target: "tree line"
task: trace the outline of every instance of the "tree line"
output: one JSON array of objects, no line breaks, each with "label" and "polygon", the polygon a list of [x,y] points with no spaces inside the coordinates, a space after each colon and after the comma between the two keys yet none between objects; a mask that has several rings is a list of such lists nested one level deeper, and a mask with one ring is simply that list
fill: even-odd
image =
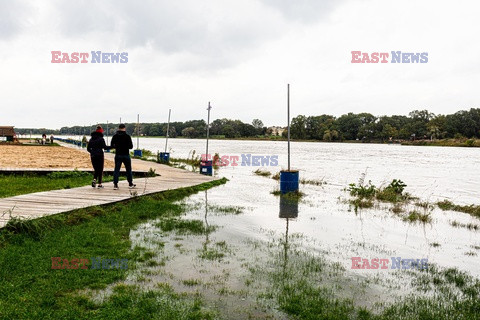
[{"label": "tree line", "polygon": [[[291,120],[291,139],[306,140],[337,141],[352,140],[374,141],[428,139],[459,138],[480,138],[480,108],[473,109],[459,111],[453,114],[443,115],[436,115],[426,110],[415,110],[411,112],[407,116],[401,115],[383,116],[377,117],[369,113],[349,113],[337,117],[325,114],[317,116],[298,115]],[[255,119],[250,123],[245,123],[239,120],[223,119],[216,119],[210,125],[210,135],[228,138],[243,138],[272,136],[278,132],[264,126],[261,120]],[[169,128],[169,137],[201,138],[206,136],[206,122],[202,120],[192,120],[183,122],[171,122]],[[63,127],[59,130],[41,129],[15,129],[18,134],[29,134],[84,135],[89,135],[96,127],[72,126],[74,127]],[[166,136],[167,123],[141,123],[138,129],[136,123],[126,123],[127,134],[136,135],[137,131],[143,136]],[[108,124],[108,135],[113,135],[118,128],[118,124]],[[101,123],[103,129],[107,128],[107,123]],[[284,130],[282,136],[286,137],[288,131]]]},{"label": "tree line", "polygon": [[[266,135],[268,131],[261,120],[255,118],[250,125],[239,120],[221,119],[216,119],[210,125],[210,136],[223,136],[227,138],[252,137]],[[204,120],[191,120],[183,122],[171,122],[168,127],[170,137],[200,138],[206,136],[206,129],[207,125]],[[137,123],[125,123],[126,127],[126,132],[131,135],[136,135],[138,133],[143,136],[165,136],[167,132],[167,123],[140,123],[137,131]],[[16,129],[16,132],[22,134],[37,134],[50,133],[58,135],[88,135],[95,130],[95,126],[74,126],[72,127],[63,127],[59,130],[42,129]],[[108,134],[111,136],[116,132],[119,124],[108,123]],[[107,123],[99,123],[106,132],[107,129]]]},{"label": "tree line", "polygon": [[291,138],[296,139],[331,141],[352,140],[383,141],[395,139],[402,140],[458,138],[480,138],[480,109],[473,108],[468,111],[462,110],[450,115],[436,115],[426,110],[414,110],[407,116],[398,115],[377,117],[369,113],[361,113],[357,114],[351,113],[345,114],[337,118],[331,115],[309,116],[299,115],[291,120]]}]

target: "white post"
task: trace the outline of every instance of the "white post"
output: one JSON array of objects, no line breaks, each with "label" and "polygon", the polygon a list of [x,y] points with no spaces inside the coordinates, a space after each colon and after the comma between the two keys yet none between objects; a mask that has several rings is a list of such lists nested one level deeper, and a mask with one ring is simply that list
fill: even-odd
[{"label": "white post", "polygon": [[140,133],[139,126],[139,114],[137,114],[137,150],[139,150],[139,131]]},{"label": "white post", "polygon": [[210,111],[212,107],[211,106],[209,101],[208,105],[208,109],[207,107],[208,112],[207,125],[207,133],[206,150],[206,161],[208,158],[208,152],[209,136],[209,127],[210,115]]},{"label": "white post", "polygon": [[287,87],[287,120],[288,128],[287,126],[288,142],[288,171],[290,171],[290,84],[288,84]]},{"label": "white post", "polygon": [[170,121],[171,109],[169,109],[169,113],[167,126],[166,139],[165,149],[165,153],[167,153],[167,149],[169,134],[169,125]]}]

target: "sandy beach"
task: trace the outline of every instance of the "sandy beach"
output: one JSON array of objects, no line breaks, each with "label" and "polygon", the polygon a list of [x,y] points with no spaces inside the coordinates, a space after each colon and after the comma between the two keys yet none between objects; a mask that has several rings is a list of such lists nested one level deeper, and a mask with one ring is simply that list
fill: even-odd
[{"label": "sandy beach", "polygon": [[[11,145],[0,145],[0,168],[40,168],[44,169],[55,168],[92,169],[89,154],[84,151],[76,150],[72,148],[68,148],[57,146],[33,146]],[[113,169],[114,165],[113,161],[105,159],[105,169]]]}]

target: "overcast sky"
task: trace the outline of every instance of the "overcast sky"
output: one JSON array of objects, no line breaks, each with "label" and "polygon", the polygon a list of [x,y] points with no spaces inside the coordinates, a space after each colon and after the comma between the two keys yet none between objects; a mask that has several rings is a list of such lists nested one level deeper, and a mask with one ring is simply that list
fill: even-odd
[{"label": "overcast sky", "polygon": [[[462,1],[414,0],[410,1],[370,0],[341,1],[325,0],[221,0],[129,1],[125,0],[77,1],[46,0],[40,1],[0,1],[0,125],[59,128],[63,126],[92,124],[108,121],[134,122],[138,112],[143,122],[163,122],[167,120],[168,108],[172,107],[172,122],[206,118],[207,101],[212,102],[212,118],[230,118],[250,122],[255,118],[262,119],[265,125],[286,125],[286,85],[291,82],[291,113],[310,115],[368,112],[378,115],[405,114],[414,109],[428,109],[435,113],[452,113],[461,109],[480,107],[480,43],[478,36],[480,28],[480,4],[476,1]],[[364,52],[428,52],[428,64],[351,64],[351,53],[354,49]],[[74,52],[128,52],[128,64],[51,64],[51,51]]]}]

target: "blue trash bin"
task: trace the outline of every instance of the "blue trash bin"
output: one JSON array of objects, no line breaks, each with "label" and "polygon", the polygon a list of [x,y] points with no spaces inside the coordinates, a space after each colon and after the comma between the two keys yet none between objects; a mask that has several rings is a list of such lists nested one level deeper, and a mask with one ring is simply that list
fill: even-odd
[{"label": "blue trash bin", "polygon": [[295,192],[299,190],[299,173],[298,171],[294,171],[290,170],[292,171],[281,171],[280,174],[280,190],[282,194],[283,194],[290,192]]},{"label": "blue trash bin", "polygon": [[206,175],[212,176],[213,172],[213,161],[209,160],[207,161],[202,161],[200,165],[200,173]]},{"label": "blue trash bin", "polygon": [[158,156],[158,162],[162,162],[167,163],[169,162],[170,154],[171,153],[165,152],[160,152]]},{"label": "blue trash bin", "polygon": [[137,149],[135,150],[134,151],[134,156],[137,157],[142,157],[142,150],[138,149]]}]

